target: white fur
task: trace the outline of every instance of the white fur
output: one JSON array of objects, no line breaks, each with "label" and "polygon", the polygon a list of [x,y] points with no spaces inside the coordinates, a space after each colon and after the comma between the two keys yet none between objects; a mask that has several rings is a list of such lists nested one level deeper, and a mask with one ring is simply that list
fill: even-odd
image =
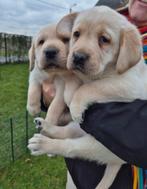
[{"label": "white fur", "polygon": [[[136,99],[147,99],[147,68],[143,60],[142,54],[140,51],[141,47],[141,43],[139,40],[140,36],[135,27],[128,22],[125,18],[106,7],[99,7],[83,12],[78,15],[72,15],[77,17],[73,27],[75,30],[80,25],[87,29],[88,31],[83,38],[78,40],[72,39],[70,45],[70,50],[68,60],[68,67],[72,69],[72,59],[73,53],[79,50],[87,53],[87,49],[91,51],[90,59],[87,63],[87,69],[85,72],[89,78],[95,78],[80,87],[75,93],[70,104],[70,110],[73,120],[78,123],[72,122],[63,129],[62,130],[57,126],[48,128],[48,123],[44,120],[39,118],[36,119],[41,123],[41,128],[47,128],[46,130],[49,137],[44,136],[41,134],[35,134],[33,138],[30,139],[28,147],[33,155],[39,155],[49,153],[61,155],[65,157],[85,159],[91,161],[95,161],[102,164],[107,164],[107,168],[104,177],[96,188],[99,189],[108,189],[114,181],[115,177],[121,166],[125,162],[114,154],[92,136],[84,132],[79,126],[79,124],[82,120],[82,115],[89,105],[98,102],[111,102],[115,101],[120,102],[130,102]],[[113,35],[110,37],[114,38],[113,45],[115,46],[110,48],[108,44],[102,48],[97,46],[97,40],[93,38],[93,45],[91,41],[93,35],[92,31],[99,26],[99,21],[102,26],[109,26]],[[89,24],[93,24],[93,30],[90,27],[86,28],[87,24],[86,20],[90,20]],[[125,37],[120,43],[121,34],[125,31]],[[102,19],[107,19],[107,22],[101,22]],[[68,15],[63,23],[67,22]],[[133,38],[128,42],[129,37]],[[109,66],[109,62],[114,63]],[[135,38],[131,37],[132,33]],[[105,69],[107,65],[109,69]],[[55,135],[55,139],[51,138]],[[133,47],[132,44],[136,44]],[[111,173],[111,176],[107,176]]]}]

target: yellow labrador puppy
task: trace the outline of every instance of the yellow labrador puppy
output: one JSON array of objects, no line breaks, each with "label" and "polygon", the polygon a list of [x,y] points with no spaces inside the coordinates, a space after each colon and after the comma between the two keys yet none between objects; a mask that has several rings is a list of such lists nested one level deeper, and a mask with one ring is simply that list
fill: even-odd
[{"label": "yellow labrador puppy", "polygon": [[56,34],[56,25],[51,25],[42,29],[33,40],[32,45],[29,51],[30,69],[29,87],[28,91],[28,95],[27,108],[30,114],[35,115],[40,112],[40,103],[42,87],[42,83],[45,81],[52,83],[54,83],[56,92],[56,96],[52,99],[48,99],[51,101],[51,105],[50,105],[46,116],[46,120],[51,124],[58,124],[58,121],[66,106],[64,99],[64,89],[68,86],[69,89],[68,94],[72,92],[71,87],[72,84],[72,88],[76,88],[76,84],[80,84],[77,82],[74,86],[74,81],[76,80],[74,75],[68,71],[67,72],[66,66],[68,50],[68,44],[67,37],[61,37],[59,38]]},{"label": "yellow labrador puppy", "polygon": [[[54,137],[54,139],[36,133],[33,138],[30,139],[28,147],[31,151],[33,155],[38,155],[48,153],[56,154],[72,158],[80,158],[95,161],[101,163],[108,164],[103,178],[96,188],[99,189],[108,189],[114,181],[115,177],[121,166],[125,162],[110,151],[93,137],[89,134],[85,133],[78,125],[82,120],[82,115],[89,105],[98,102],[98,103],[115,101],[124,102],[130,102],[136,99],[147,99],[147,68],[144,62],[142,54],[142,48],[140,35],[137,29],[126,18],[110,8],[104,6],[100,6],[78,13],[65,16],[59,23],[57,26],[57,31],[60,36],[64,35],[71,36],[70,45],[70,49],[67,64],[68,69],[73,70],[85,83],[75,93],[70,104],[70,110],[72,117],[75,122],[72,122],[62,130],[56,126],[54,131],[49,129],[47,131],[49,136]],[[42,119],[38,119],[38,124],[44,128],[48,127],[48,123]]]}]

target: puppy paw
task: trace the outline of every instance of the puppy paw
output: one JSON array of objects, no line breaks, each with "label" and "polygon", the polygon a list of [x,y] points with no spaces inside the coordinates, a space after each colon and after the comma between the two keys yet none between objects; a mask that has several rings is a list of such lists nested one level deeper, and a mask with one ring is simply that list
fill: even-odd
[{"label": "puppy paw", "polygon": [[34,116],[40,113],[41,112],[40,105],[41,104],[37,104],[33,105],[27,104],[27,109],[30,115]]},{"label": "puppy paw", "polygon": [[43,118],[39,117],[38,117],[34,119],[34,123],[35,123],[37,129],[43,129],[45,124],[46,124],[45,120]]},{"label": "puppy paw", "polygon": [[42,118],[40,117],[37,118],[36,119],[35,117],[34,122],[36,126],[36,128],[41,130],[40,133],[45,136],[52,137],[52,130],[54,130],[54,127],[49,124],[49,122],[48,122]]},{"label": "puppy paw", "polygon": [[34,135],[29,141],[28,148],[31,152],[31,154],[36,156],[44,154],[48,153],[47,152],[46,146],[48,142],[48,137],[44,136],[40,134],[34,134]]},{"label": "puppy paw", "polygon": [[31,152],[31,154],[36,156],[44,154],[51,154],[56,155],[60,149],[60,141],[56,143],[55,140],[45,136],[41,134],[34,134],[34,135],[28,142],[28,148]]}]

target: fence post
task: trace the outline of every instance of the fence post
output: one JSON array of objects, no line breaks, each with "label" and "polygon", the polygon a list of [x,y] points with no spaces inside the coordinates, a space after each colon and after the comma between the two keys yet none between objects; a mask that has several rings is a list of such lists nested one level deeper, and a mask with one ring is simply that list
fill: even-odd
[{"label": "fence post", "polygon": [[7,39],[6,35],[8,34],[4,34],[4,38],[5,50],[5,62],[7,63],[8,62],[7,57]]},{"label": "fence post", "polygon": [[26,111],[26,125],[25,123],[26,127],[26,152],[28,152],[28,148],[27,148],[29,136],[28,138],[28,111]]},{"label": "fence post", "polygon": [[12,118],[10,118],[10,122],[11,136],[11,147],[12,159],[13,163],[15,159],[14,158],[14,146],[13,133],[13,123]]}]

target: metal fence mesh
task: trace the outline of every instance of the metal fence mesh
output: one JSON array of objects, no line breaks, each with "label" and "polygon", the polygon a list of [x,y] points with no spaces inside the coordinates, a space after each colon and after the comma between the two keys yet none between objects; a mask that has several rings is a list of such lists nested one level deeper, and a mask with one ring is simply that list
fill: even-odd
[{"label": "metal fence mesh", "polygon": [[28,113],[23,112],[16,116],[5,121],[1,121],[0,124],[0,169],[4,167],[10,163],[12,160],[12,162],[19,158],[21,156],[26,153],[27,149],[27,147],[28,139],[32,137],[33,133],[37,132],[37,131],[33,123],[33,118],[30,116],[28,116]]}]

